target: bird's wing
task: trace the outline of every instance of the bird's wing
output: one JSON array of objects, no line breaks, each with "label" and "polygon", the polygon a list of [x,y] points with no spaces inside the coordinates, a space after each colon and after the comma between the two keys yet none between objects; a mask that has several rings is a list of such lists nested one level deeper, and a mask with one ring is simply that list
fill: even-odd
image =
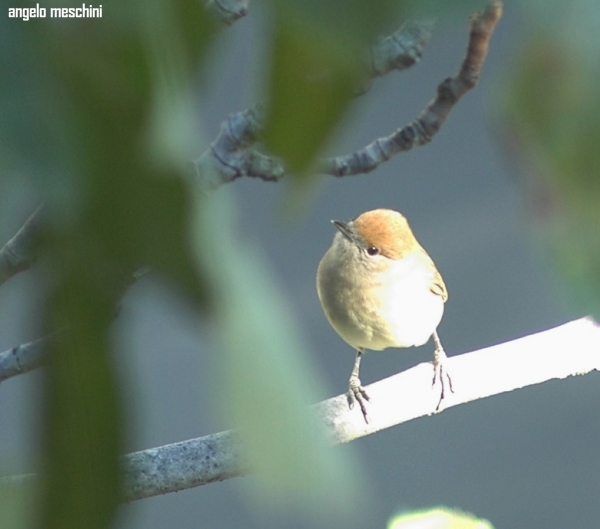
[{"label": "bird's wing", "polygon": [[430,288],[433,293],[442,297],[443,301],[446,302],[448,298],[448,293],[444,282],[438,270],[436,268],[434,275],[432,283]]}]

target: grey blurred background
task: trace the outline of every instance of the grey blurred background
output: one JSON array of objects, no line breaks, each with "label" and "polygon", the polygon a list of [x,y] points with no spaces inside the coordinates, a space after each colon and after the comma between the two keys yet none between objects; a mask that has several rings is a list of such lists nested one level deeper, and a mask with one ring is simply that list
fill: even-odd
[{"label": "grey blurred background", "polygon": [[[325,322],[314,287],[316,265],[334,237],[330,219],[348,220],[369,209],[386,206],[402,211],[443,275],[450,294],[439,333],[450,356],[545,329],[581,316],[564,306],[552,269],[529,234],[526,208],[516,177],[497,140],[492,119],[504,80],[524,29],[517,24],[519,16],[509,4],[494,36],[480,84],[460,102],[431,144],[395,158],[370,175],[344,178],[319,177],[298,216],[285,215],[286,186],[245,179],[231,184],[237,200],[239,235],[266,252],[310,346],[313,361],[331,397],[346,390],[354,353]],[[468,510],[491,521],[497,528],[530,527],[552,529],[597,527],[600,514],[600,464],[597,452],[600,417],[597,373],[525,389],[462,406],[355,441],[350,447],[364,472],[359,485],[366,498],[363,515],[352,522],[344,521],[344,527],[383,527],[395,511],[443,504]],[[127,295],[116,329],[133,328],[117,339],[128,389],[129,450],[138,450],[215,432],[219,422],[210,412],[214,392],[209,377],[213,344],[210,333],[165,286],[148,277],[135,285]],[[433,96],[440,81],[457,70],[464,55],[468,28],[465,20],[437,28],[420,64],[412,69],[377,80],[370,91],[356,101],[332,152],[347,153],[413,119]],[[119,524],[121,528],[270,527],[319,527],[318,523],[302,513],[272,518],[255,517],[244,498],[241,482],[249,476],[123,506]],[[209,71],[210,82],[199,95],[204,136],[198,147],[198,156],[216,133],[225,115],[247,107],[259,93],[262,51],[260,9],[255,9],[220,36]],[[6,472],[33,470],[36,462],[37,372],[5,381],[0,387],[0,461]],[[15,277],[3,287],[0,297],[0,351],[36,336],[34,308],[38,286],[34,272]],[[360,375],[366,384],[432,358],[432,344],[417,349],[388,351],[366,356]],[[0,234],[5,242],[34,209],[26,178],[2,200]]]}]

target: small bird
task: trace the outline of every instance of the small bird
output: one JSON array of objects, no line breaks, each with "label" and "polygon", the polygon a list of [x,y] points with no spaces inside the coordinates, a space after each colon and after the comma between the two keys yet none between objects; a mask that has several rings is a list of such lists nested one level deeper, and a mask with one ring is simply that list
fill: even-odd
[{"label": "small bird", "polygon": [[453,392],[451,380],[444,365],[446,357],[436,330],[441,320],[448,295],[443,279],[429,256],[416,239],[405,217],[397,211],[386,209],[377,209],[362,214],[351,222],[331,221],[337,229],[332,245],[321,260],[317,273],[317,292],[327,319],[343,340],[357,350],[356,358],[349,382],[348,404],[351,409],[357,401],[364,418],[368,422],[366,403],[370,399],[359,378],[359,370],[361,359],[366,350],[381,350],[391,347],[407,347],[424,345],[432,335],[435,343],[433,385],[440,379],[441,392],[438,409],[445,395],[447,378],[449,390]]}]

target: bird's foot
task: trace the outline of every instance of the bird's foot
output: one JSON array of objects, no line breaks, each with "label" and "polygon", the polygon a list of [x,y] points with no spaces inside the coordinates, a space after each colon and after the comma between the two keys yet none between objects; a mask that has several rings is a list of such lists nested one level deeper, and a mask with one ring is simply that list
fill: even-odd
[{"label": "bird's foot", "polygon": [[365,402],[371,400],[368,394],[361,384],[360,378],[356,377],[351,377],[349,383],[349,390],[347,399],[348,403],[350,409],[353,409],[356,402],[358,402],[363,416],[366,423],[369,423],[367,411]]},{"label": "bird's foot", "polygon": [[439,411],[442,401],[446,395],[446,388],[448,388],[450,392],[454,392],[451,378],[446,367],[447,363],[447,356],[444,350],[438,342],[435,348],[433,365],[434,369],[434,374],[432,384],[432,388],[436,383],[439,380],[441,388],[440,397],[435,412]]}]

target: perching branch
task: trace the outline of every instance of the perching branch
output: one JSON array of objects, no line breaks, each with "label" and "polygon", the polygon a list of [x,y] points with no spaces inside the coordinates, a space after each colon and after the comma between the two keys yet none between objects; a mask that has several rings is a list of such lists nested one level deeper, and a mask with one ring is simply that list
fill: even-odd
[{"label": "perching branch", "polygon": [[[449,358],[448,367],[452,374],[454,392],[443,401],[441,410],[472,401],[556,379],[561,379],[600,370],[600,326],[590,316],[535,334],[494,346]],[[247,474],[252,470],[244,463],[235,431],[227,431],[207,436],[137,452],[123,456],[125,499],[130,501],[178,491]],[[359,409],[349,410],[345,394],[318,403],[314,408],[322,421],[327,441],[333,445],[351,441],[417,418],[435,414],[439,393],[431,387],[432,365],[428,362],[367,386],[371,400],[368,407],[369,423],[365,423]],[[0,479],[0,484],[12,483],[14,477]]]},{"label": "perching branch", "polygon": [[126,455],[122,459],[125,477],[125,500],[131,501],[182,490],[247,474],[251,471],[244,464],[237,437],[233,431],[226,431],[220,433],[141,451]]},{"label": "perching branch", "polygon": [[[590,318],[583,318],[549,330],[491,347],[449,358],[448,367],[452,374],[454,392],[443,401],[442,409],[551,380],[560,379],[600,370],[600,326]],[[240,453],[235,432],[227,431],[200,438],[133,453],[123,457],[125,476],[126,499],[133,500],[178,491],[246,474],[251,471],[244,463]],[[359,409],[348,410],[346,395],[340,395],[319,403],[314,407],[324,423],[327,440],[332,444],[344,443],[417,418],[434,414],[439,395],[431,386],[432,368],[431,363],[424,363],[367,387],[371,399],[368,410],[370,422],[366,424]]]},{"label": "perching branch", "polygon": [[31,216],[18,231],[4,246],[0,251],[0,285],[19,272],[29,269],[32,265],[35,259],[33,252],[33,241],[40,226],[42,214],[42,206],[40,206]]}]

